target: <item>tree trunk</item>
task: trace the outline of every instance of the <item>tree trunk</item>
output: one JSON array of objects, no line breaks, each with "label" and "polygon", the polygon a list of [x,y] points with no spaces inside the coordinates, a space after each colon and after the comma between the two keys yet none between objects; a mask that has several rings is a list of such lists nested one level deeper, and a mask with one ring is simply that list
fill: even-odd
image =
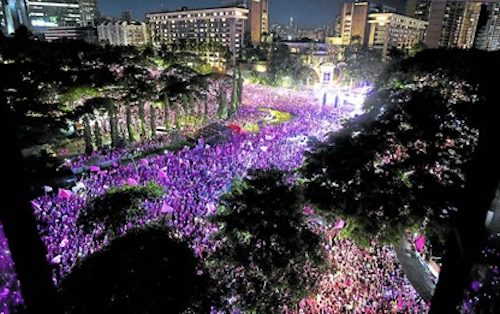
[{"label": "tree trunk", "polygon": [[138,105],[139,124],[140,136],[142,140],[145,140],[147,137],[146,126],[145,109],[144,104],[141,100]]},{"label": "tree trunk", "polygon": [[126,108],[126,119],[128,134],[129,139],[129,143],[133,143],[135,140],[135,132],[133,128],[131,111],[130,104],[128,104]]},{"label": "tree trunk", "polygon": [[150,121],[151,137],[155,137],[156,135],[156,108],[155,108],[153,103],[151,103],[150,106]]},{"label": "tree trunk", "polygon": [[86,114],[83,118],[84,132],[85,152],[86,154],[90,155],[93,151],[93,141],[92,132],[89,120],[87,115]]},{"label": "tree trunk", "polygon": [[1,124],[3,137],[11,140],[4,143],[4,147],[8,153],[4,154],[4,162],[9,168],[9,172],[13,174],[3,188],[3,193],[7,196],[8,202],[4,202],[0,212],[0,221],[3,227],[4,234],[8,241],[9,248],[21,286],[21,290],[24,301],[29,313],[63,313],[58,297],[57,292],[52,280],[51,268],[47,260],[47,250],[37,231],[37,224],[30,201],[30,189],[23,164],[23,158],[18,143],[15,139],[17,127],[15,122],[5,103],[3,92],[0,97],[1,116],[3,120]]},{"label": "tree trunk", "polygon": [[98,120],[96,120],[94,124],[94,133],[95,143],[98,151],[103,149],[103,145],[102,134]]},{"label": "tree trunk", "polygon": [[430,314],[451,313],[449,314],[459,313],[457,307],[464,298],[464,291],[470,286],[471,272],[472,266],[479,261],[481,250],[486,246],[486,236],[485,223],[487,212],[491,207],[500,179],[500,154],[497,148],[500,138],[500,134],[496,125],[496,119],[492,119],[496,114],[494,113],[495,103],[490,102],[483,104],[483,108],[493,111],[483,113],[483,124],[479,129],[480,133],[478,146],[475,151],[473,158],[466,172],[466,182],[462,204],[453,231],[447,242],[447,246],[439,279],[431,304]]},{"label": "tree trunk", "polygon": [[203,100],[204,105],[203,122],[205,124],[207,124],[209,121],[209,110],[208,101],[208,97],[204,97],[206,98]]},{"label": "tree trunk", "polygon": [[175,128],[179,131],[181,127],[181,119],[179,107],[180,105],[176,102],[174,102],[174,112],[175,116],[174,118]]},{"label": "tree trunk", "polygon": [[164,123],[166,131],[168,132],[170,128],[170,103],[168,97],[165,97],[163,104],[164,106],[164,115],[165,123]]},{"label": "tree trunk", "polygon": [[189,101],[190,101],[188,97],[184,95],[182,98],[182,104],[184,116],[184,124],[187,128],[188,125],[189,113],[190,106]]},{"label": "tree trunk", "polygon": [[237,92],[238,87],[237,85],[238,85],[236,78],[236,76],[233,76],[233,83],[232,90],[231,101],[228,107],[228,116],[231,117],[235,115],[237,110],[237,105],[238,99],[237,101],[238,95],[238,90]]},{"label": "tree trunk", "polygon": [[111,146],[115,148],[118,147],[119,138],[118,131],[118,122],[116,108],[115,110],[114,105],[110,105],[109,113],[110,117],[110,124],[111,142]]},{"label": "tree trunk", "polygon": [[218,113],[217,111],[218,118],[222,120],[227,118],[227,112],[228,114],[227,107],[227,98],[225,90],[221,90],[219,93],[219,102]]},{"label": "tree trunk", "polygon": [[242,76],[240,67],[238,65],[238,104],[237,109],[238,111],[240,106],[241,106],[243,90],[243,78]]}]

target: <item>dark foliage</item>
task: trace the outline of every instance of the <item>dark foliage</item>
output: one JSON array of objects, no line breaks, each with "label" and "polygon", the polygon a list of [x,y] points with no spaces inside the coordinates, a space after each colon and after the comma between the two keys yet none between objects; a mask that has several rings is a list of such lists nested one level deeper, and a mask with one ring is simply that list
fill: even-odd
[{"label": "dark foliage", "polygon": [[301,194],[298,188],[287,183],[287,174],[274,169],[268,171],[258,170],[250,171],[248,177],[240,182],[235,182],[230,192],[222,197],[220,212],[211,219],[223,228],[217,238],[223,242],[222,246],[210,259],[209,265],[213,276],[221,283],[220,288],[229,302],[229,306],[257,313],[279,313],[283,306],[296,304],[302,297],[314,292],[318,278],[318,268],[325,267],[325,252],[321,244],[321,236],[312,231],[312,223],[307,223],[303,210]]},{"label": "dark foliage", "polygon": [[[174,314],[183,312],[196,303],[196,295],[205,290],[208,280],[205,276],[196,274],[200,264],[187,244],[175,239],[172,231],[159,226],[152,225],[144,228],[131,230],[126,235],[111,242],[109,246],[79,263],[63,281],[60,286],[61,296],[67,312],[72,314],[97,313],[129,313],[133,314],[162,313]],[[209,313],[207,308],[199,309],[203,313]]]}]

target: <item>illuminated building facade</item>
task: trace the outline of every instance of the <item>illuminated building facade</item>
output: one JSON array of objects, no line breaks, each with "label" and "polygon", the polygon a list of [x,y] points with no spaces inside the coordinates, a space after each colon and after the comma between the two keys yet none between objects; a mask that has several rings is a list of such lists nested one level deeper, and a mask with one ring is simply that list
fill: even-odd
[{"label": "illuminated building facade", "polygon": [[29,30],[30,26],[27,11],[27,6],[25,0],[0,0],[0,31],[6,35],[13,34],[18,27],[22,25],[26,26]]},{"label": "illuminated building facade", "polygon": [[149,42],[149,36],[147,24],[145,23],[130,21],[120,21],[116,22],[107,22],[97,25],[97,33],[99,42],[116,46],[138,46],[147,45]]},{"label": "illuminated building facade", "polygon": [[29,16],[31,20],[31,24],[34,31],[38,33],[43,33],[48,28],[73,26],[74,27],[82,25],[82,21],[80,11],[80,0],[32,0],[28,1],[27,0]]},{"label": "illuminated building facade", "polygon": [[359,37],[361,45],[365,43],[367,23],[369,10],[369,2],[349,2],[342,5],[341,13],[340,30],[340,36],[342,39],[342,45],[350,45],[352,37]]},{"label": "illuminated building facade", "polygon": [[424,40],[425,33],[428,22],[395,13],[373,13],[369,15],[369,21],[370,29],[368,39],[368,47],[380,50],[384,60],[388,52],[391,47],[401,49],[410,49],[415,45]]},{"label": "illuminated building facade", "polygon": [[406,10],[407,15],[413,17],[424,20],[429,22],[425,39],[425,43],[428,48],[453,48],[457,47],[462,48],[472,48],[474,44],[481,7],[481,1],[440,1],[418,0],[408,0]]},{"label": "illuminated building facade", "polygon": [[182,41],[191,43],[194,47],[200,47],[210,45],[216,45],[222,47],[227,47],[235,56],[239,54],[243,44],[245,29],[245,22],[248,17],[249,10],[242,7],[222,7],[218,8],[196,9],[189,9],[185,8],[177,11],[150,13],[146,15],[154,45],[173,45],[177,42]]},{"label": "illuminated building facade", "polygon": [[481,50],[492,51],[500,50],[500,3],[486,3],[482,5],[481,12],[478,24],[474,46],[476,48]]},{"label": "illuminated building facade", "polygon": [[98,13],[97,2],[96,0],[79,0],[80,10],[81,22],[81,26],[86,26],[90,25],[94,26],[94,22],[96,17],[98,17]]},{"label": "illuminated building facade", "polygon": [[257,43],[261,42],[263,38],[261,34],[269,33],[269,27],[268,4],[268,0],[250,0],[249,11],[249,18],[248,20],[249,24],[251,43]]}]

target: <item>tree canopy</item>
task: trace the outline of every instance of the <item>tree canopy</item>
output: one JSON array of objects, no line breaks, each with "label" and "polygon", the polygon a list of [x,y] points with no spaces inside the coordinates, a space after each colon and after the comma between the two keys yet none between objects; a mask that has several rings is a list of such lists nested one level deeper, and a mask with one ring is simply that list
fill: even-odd
[{"label": "tree canopy", "polygon": [[[481,94],[481,88],[470,72],[470,65],[457,72],[451,71],[456,67],[442,51],[425,52],[425,54],[396,63],[385,72],[375,92],[365,102],[366,113],[347,121],[340,132],[330,134],[326,140],[317,142],[307,154],[307,159],[300,172],[306,179],[306,198],[325,211],[349,219],[355,226],[346,229],[358,240],[376,237],[383,242],[395,243],[406,228],[419,227],[425,217],[438,221],[444,219],[449,221],[461,200],[459,196],[464,186],[464,171],[478,141],[478,124],[477,113],[484,105],[485,94]],[[461,57],[450,52],[453,60],[471,57],[460,51]],[[433,65],[429,66],[424,60],[432,60]]]},{"label": "tree canopy", "polygon": [[[181,313],[197,304],[197,294],[207,289],[208,277],[197,274],[200,264],[193,254],[192,250],[186,243],[176,239],[174,232],[158,224],[151,224],[144,227],[130,230],[125,236],[115,239],[106,247],[77,264],[68,276],[64,278],[59,288],[66,312],[74,314],[95,313]],[[208,313],[209,309],[205,308],[201,313]]]},{"label": "tree canopy", "polygon": [[313,292],[317,284],[318,276],[314,270],[325,266],[325,251],[321,244],[321,237],[313,229],[313,222],[307,222],[304,214],[301,194],[298,188],[288,183],[286,174],[275,169],[267,170],[251,170],[246,178],[233,184],[230,192],[222,196],[220,211],[210,219],[221,226],[221,232],[215,237],[223,244],[210,259],[209,266],[214,277],[219,279],[224,296],[228,299],[230,306],[253,313],[280,313],[283,306],[295,304],[303,297]]}]

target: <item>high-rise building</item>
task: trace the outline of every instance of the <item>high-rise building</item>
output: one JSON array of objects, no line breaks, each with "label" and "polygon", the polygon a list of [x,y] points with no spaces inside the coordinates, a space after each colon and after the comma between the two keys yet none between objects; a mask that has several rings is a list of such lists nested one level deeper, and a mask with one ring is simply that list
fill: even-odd
[{"label": "high-rise building", "polygon": [[457,43],[457,47],[466,49],[474,47],[475,36],[477,31],[477,27],[481,11],[481,2],[474,2],[470,1],[464,3],[464,10],[462,18],[462,23],[460,23],[460,28],[459,35]]},{"label": "high-rise building", "polygon": [[406,7],[406,15],[412,17],[423,20],[428,21],[430,13],[431,1],[429,0],[407,0]]},{"label": "high-rise building", "polygon": [[394,13],[373,13],[369,15],[370,31],[368,37],[368,47],[382,51],[381,52],[382,58],[385,59],[390,48],[405,49],[410,49],[418,43],[423,41],[428,22],[418,19],[412,18],[407,16]]},{"label": "high-rise building", "polygon": [[407,15],[430,22],[429,23],[425,40],[425,44],[430,48],[436,48],[443,47],[452,48],[456,47],[465,48],[472,48],[475,38],[476,30],[480,12],[481,1],[462,1],[444,0],[440,1],[420,0],[408,0],[406,8]]},{"label": "high-rise building", "polygon": [[95,19],[98,17],[99,13],[98,14],[97,0],[79,0],[80,10],[81,22],[81,26],[86,26],[90,25],[95,26]]},{"label": "high-rise building", "polygon": [[27,12],[27,6],[25,0],[0,0],[0,31],[7,35],[9,34],[13,34],[18,27],[22,25],[26,26],[30,30],[30,25]]},{"label": "high-rise building", "polygon": [[27,2],[29,15],[33,29],[36,33],[43,33],[48,28],[67,26],[82,26],[82,18],[80,10],[80,0],[32,0]]},{"label": "high-rise building", "polygon": [[250,0],[249,9],[249,19],[247,20],[249,25],[250,37],[252,43],[260,43],[262,40],[262,34],[269,33],[269,27],[268,4],[267,0]]},{"label": "high-rise building", "polygon": [[241,7],[232,6],[230,7],[224,7],[200,9],[190,9],[185,8],[175,11],[150,13],[146,14],[153,42],[156,45],[173,45],[180,42],[190,43],[197,47],[208,46],[206,45],[214,46],[227,47],[233,56],[233,63],[240,52],[243,45],[245,30],[245,23],[248,17],[249,9]]},{"label": "high-rise building", "polygon": [[140,46],[148,44],[150,39],[146,23],[131,21],[133,22],[123,21],[111,21],[97,25],[97,35],[99,42],[117,46]]},{"label": "high-rise building", "polygon": [[334,34],[329,34],[329,36],[337,37],[341,37],[341,27],[342,15],[338,14],[339,15],[336,15],[334,24],[333,33]]},{"label": "high-rise building", "polygon": [[500,3],[482,3],[480,18],[479,18],[477,30],[475,38],[474,47],[481,50],[491,51],[495,51],[500,49]]},{"label": "high-rise building", "polygon": [[369,2],[350,2],[342,4],[341,15],[341,36],[343,45],[350,45],[353,37],[359,37],[360,42],[364,44],[366,39],[367,23],[368,19],[369,7]]}]

